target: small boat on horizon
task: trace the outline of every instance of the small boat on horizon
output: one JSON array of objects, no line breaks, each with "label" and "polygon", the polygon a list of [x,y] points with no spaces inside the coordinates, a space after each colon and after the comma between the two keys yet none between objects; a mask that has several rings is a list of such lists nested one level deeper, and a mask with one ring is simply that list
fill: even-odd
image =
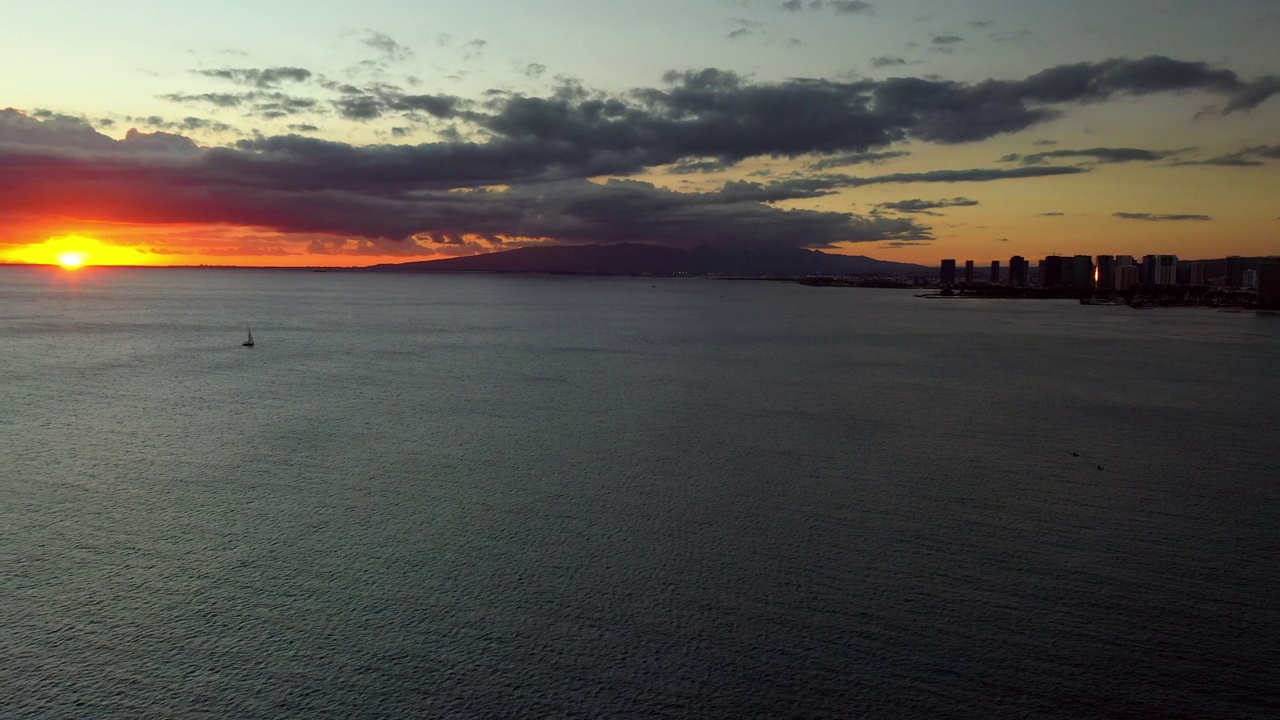
[{"label": "small boat on horizon", "polygon": [[247,338],[242,344],[242,346],[247,347],[253,347],[255,343],[252,335],[251,330],[247,324],[246,328],[247,334]]}]

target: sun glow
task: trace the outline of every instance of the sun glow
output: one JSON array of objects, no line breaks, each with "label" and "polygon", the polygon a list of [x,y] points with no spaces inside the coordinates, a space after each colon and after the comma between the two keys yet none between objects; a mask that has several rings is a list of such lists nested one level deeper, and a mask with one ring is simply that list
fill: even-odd
[{"label": "sun glow", "polygon": [[49,237],[41,242],[18,246],[6,252],[0,248],[0,261],[60,266],[68,270],[91,266],[116,265],[146,265],[155,264],[155,258],[150,254],[136,247],[114,244],[91,236],[70,234]]},{"label": "sun glow", "polygon": [[61,266],[66,269],[77,269],[85,264],[87,257],[84,253],[73,251],[70,251],[59,254],[58,261]]}]

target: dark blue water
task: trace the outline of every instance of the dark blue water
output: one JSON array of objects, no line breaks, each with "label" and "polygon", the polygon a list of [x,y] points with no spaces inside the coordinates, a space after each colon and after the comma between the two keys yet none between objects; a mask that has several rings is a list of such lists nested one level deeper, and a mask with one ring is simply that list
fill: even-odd
[{"label": "dark blue water", "polygon": [[[1280,637],[1280,318],[1192,309],[1140,311],[1054,302],[921,300],[907,293],[708,280],[394,276],[273,271],[120,270],[60,271],[5,268],[0,281],[0,717],[275,717],[1034,717],[1235,718],[1276,716]],[[259,344],[240,348],[248,321]]]}]

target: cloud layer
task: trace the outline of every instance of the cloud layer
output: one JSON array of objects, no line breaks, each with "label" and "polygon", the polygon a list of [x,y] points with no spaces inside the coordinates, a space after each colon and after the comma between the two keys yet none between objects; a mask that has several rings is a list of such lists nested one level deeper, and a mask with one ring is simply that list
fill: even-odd
[{"label": "cloud layer", "polygon": [[[38,117],[11,110],[0,111],[0,212],[140,223],[219,223],[370,240],[455,245],[480,239],[492,245],[527,239],[579,242],[643,241],[682,246],[730,242],[817,247],[868,241],[918,242],[930,239],[930,229],[911,218],[780,208],[775,203],[821,197],[846,189],[883,184],[988,182],[1079,174],[1089,167],[1046,165],[1050,159],[1081,159],[1104,163],[1157,160],[1169,153],[1128,148],[1057,150],[1003,158],[1017,167],[937,170],[876,175],[810,174],[764,183],[735,181],[708,192],[678,192],[619,178],[668,166],[676,173],[718,173],[751,158],[805,158],[810,172],[903,157],[899,143],[962,144],[1027,130],[1059,116],[1074,104],[1155,93],[1199,91],[1220,97],[1225,113],[1253,108],[1280,91],[1274,76],[1251,81],[1205,63],[1150,57],[1058,66],[1020,79],[963,83],[927,78],[846,81],[801,78],[766,84],[720,69],[666,73],[661,85],[610,95],[564,81],[545,97],[496,92],[481,99],[409,93],[391,84],[341,84],[296,67],[209,69],[199,74],[237,86],[228,92],[166,95],[173,102],[238,109],[263,118],[323,112],[356,122],[389,116],[437,128],[441,141],[414,145],[355,145],[294,135],[249,137],[230,147],[200,147],[179,133],[130,131],[122,141],[109,138],[81,119],[53,114]],[[926,216],[941,208],[978,204],[967,197],[941,201],[910,200],[880,205],[887,212]],[[867,13],[867,3],[807,3],[797,9]],[[387,36],[370,34],[365,43],[389,55],[404,51]],[[1118,217],[1151,220],[1207,219],[1199,216],[1117,213]],[[1257,146],[1240,156],[1248,161],[1280,155],[1273,146]]]}]

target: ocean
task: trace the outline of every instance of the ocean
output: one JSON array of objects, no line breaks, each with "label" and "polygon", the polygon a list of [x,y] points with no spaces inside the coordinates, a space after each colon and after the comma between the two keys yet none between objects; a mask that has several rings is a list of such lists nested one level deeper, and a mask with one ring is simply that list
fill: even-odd
[{"label": "ocean", "polygon": [[[910,292],[703,279],[426,275],[219,269],[4,269],[0,270],[0,710],[2,718],[632,717],[639,718],[1264,718],[1280,714],[1280,317],[1189,308],[1084,307],[1075,302],[917,299]],[[258,344],[242,348],[248,324]]]}]

